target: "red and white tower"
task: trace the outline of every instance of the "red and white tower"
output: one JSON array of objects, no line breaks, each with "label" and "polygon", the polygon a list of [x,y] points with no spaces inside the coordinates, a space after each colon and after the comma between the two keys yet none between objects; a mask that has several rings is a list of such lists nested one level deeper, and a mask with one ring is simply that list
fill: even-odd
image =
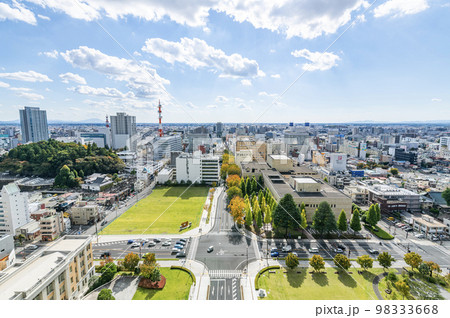
[{"label": "red and white tower", "polygon": [[159,118],[159,136],[161,137],[163,136],[162,123],[162,113],[160,101],[159,102],[158,108]]},{"label": "red and white tower", "polygon": [[106,115],[106,128],[109,128],[109,124],[108,115]]}]

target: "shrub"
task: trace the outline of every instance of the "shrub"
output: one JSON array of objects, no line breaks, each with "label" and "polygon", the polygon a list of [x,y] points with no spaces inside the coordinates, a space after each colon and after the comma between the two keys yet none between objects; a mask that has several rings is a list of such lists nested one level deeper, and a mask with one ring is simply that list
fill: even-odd
[{"label": "shrub", "polygon": [[255,289],[259,289],[259,279],[260,275],[261,275],[265,272],[269,270],[275,269],[279,269],[282,268],[278,265],[273,265],[275,266],[269,266],[265,268],[264,268],[256,275],[255,280]]},{"label": "shrub", "polygon": [[398,281],[398,278],[396,274],[394,273],[396,272],[391,271],[387,274],[386,279],[386,280],[390,281],[394,283]]}]

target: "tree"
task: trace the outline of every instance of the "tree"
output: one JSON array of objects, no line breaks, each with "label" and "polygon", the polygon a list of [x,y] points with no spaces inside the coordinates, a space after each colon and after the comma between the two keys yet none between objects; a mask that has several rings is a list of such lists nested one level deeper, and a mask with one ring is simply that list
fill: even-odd
[{"label": "tree", "polygon": [[263,200],[263,210],[262,208],[264,215],[264,222],[265,224],[269,224],[273,221],[272,220],[271,214],[272,214],[270,206],[268,206],[265,202],[265,197]]},{"label": "tree", "polygon": [[302,201],[300,205],[300,211],[303,212],[306,208],[306,206],[304,202]]},{"label": "tree", "polygon": [[230,175],[226,180],[227,185],[229,188],[232,187],[239,187],[240,189],[241,178],[237,175]]},{"label": "tree", "polygon": [[138,255],[134,253],[130,253],[126,255],[123,262],[123,266],[126,267],[124,268],[130,271],[134,271],[135,269],[138,265],[140,260]]},{"label": "tree", "polygon": [[291,269],[292,269],[296,268],[299,264],[299,260],[297,256],[292,253],[289,253],[286,258],[285,261],[286,266]]},{"label": "tree", "polygon": [[112,294],[112,291],[109,289],[102,289],[99,293],[97,297],[97,300],[115,300],[115,298]]},{"label": "tree", "polygon": [[403,299],[409,295],[409,292],[410,288],[406,282],[404,281],[398,281],[400,282],[396,282],[395,285],[396,288],[403,297]]},{"label": "tree", "polygon": [[432,261],[427,261],[423,262],[426,263],[430,268],[431,270],[430,275],[431,277],[433,272],[439,273],[443,272],[442,271],[439,265],[436,263]]},{"label": "tree", "polygon": [[373,259],[368,255],[364,255],[357,257],[357,263],[365,270],[366,270],[373,267]]},{"label": "tree", "polygon": [[325,201],[320,203],[318,208],[314,214],[313,219],[313,228],[320,233],[321,237],[325,233],[329,233],[329,232],[337,230],[337,225],[334,213],[333,213],[329,204]]},{"label": "tree", "polygon": [[54,185],[55,187],[64,188],[73,188],[78,186],[79,184],[79,180],[75,175],[74,171],[70,171],[72,170],[66,165],[64,165],[59,171],[55,178]]},{"label": "tree", "polygon": [[422,262],[422,258],[418,253],[412,252],[408,253],[407,252],[404,256],[404,260],[406,264],[410,265],[412,269],[417,269],[423,261]]},{"label": "tree", "polygon": [[248,227],[252,226],[253,222],[253,216],[249,200],[248,201],[248,197],[247,197],[244,202],[245,202],[245,223]]},{"label": "tree", "polygon": [[23,235],[22,233],[18,235],[17,238],[18,239],[21,246],[23,246],[23,242],[26,238],[24,234]]},{"label": "tree", "polygon": [[399,173],[398,169],[396,168],[392,168],[391,167],[390,172],[393,176],[397,176]]},{"label": "tree", "polygon": [[235,164],[230,164],[228,167],[228,171],[227,169],[228,175],[236,175],[240,176],[241,174],[241,169]]},{"label": "tree", "polygon": [[156,266],[157,262],[155,253],[147,253],[146,255],[145,253],[143,264],[152,266]]},{"label": "tree", "polygon": [[236,224],[240,225],[244,224],[244,220],[245,212],[246,205],[244,199],[238,196],[235,196],[230,202],[229,206],[233,219]]},{"label": "tree", "polygon": [[264,179],[261,173],[258,177],[257,183],[258,185],[258,190],[262,190],[261,191],[264,189]]},{"label": "tree", "polygon": [[390,268],[393,262],[395,262],[395,259],[387,252],[383,252],[378,255],[377,260],[381,266],[385,269]]},{"label": "tree", "polygon": [[272,214],[273,223],[276,227],[280,227],[285,229],[285,235],[287,235],[288,229],[298,227],[301,222],[301,216],[297,206],[295,203],[293,198],[291,194],[286,194],[280,201],[276,207]]},{"label": "tree", "polygon": [[314,269],[315,272],[319,272],[321,270],[325,268],[325,263],[321,255],[314,255],[310,258],[309,262],[310,266]]},{"label": "tree", "polygon": [[442,193],[443,194],[441,194],[444,199],[449,207],[450,205],[450,188],[446,188]]},{"label": "tree", "polygon": [[256,195],[258,187],[255,177],[253,176],[251,180],[251,185],[252,193],[251,191],[252,195],[254,192]]},{"label": "tree", "polygon": [[372,204],[369,209],[367,213],[366,220],[367,223],[374,227],[378,221],[374,205]]},{"label": "tree", "polygon": [[225,180],[227,178],[227,174],[229,165],[223,163],[221,167],[220,172],[221,179]]},{"label": "tree", "polygon": [[247,193],[246,190],[246,178],[245,180],[243,176],[241,179],[240,188],[244,197],[249,195]]},{"label": "tree", "polygon": [[339,268],[337,269],[342,269],[345,271],[347,271],[351,266],[350,260],[344,255],[342,254],[337,254],[334,258],[333,260],[335,265]]},{"label": "tree", "polygon": [[154,266],[146,264],[142,264],[140,267],[140,272],[143,277],[148,279],[154,282],[160,281],[161,277],[160,271],[158,265],[154,265]]},{"label": "tree", "polygon": [[361,231],[362,227],[361,227],[359,210],[355,208],[351,219],[350,226],[350,227],[353,231],[357,232]]},{"label": "tree", "polygon": [[247,178],[245,186],[246,186],[246,191],[245,191],[247,195],[251,196],[253,194],[252,185],[250,178]]},{"label": "tree", "polygon": [[256,215],[256,226],[259,228],[261,228],[263,224],[262,215],[262,213],[260,209],[258,209]]},{"label": "tree", "polygon": [[377,218],[377,222],[381,220],[381,211],[380,206],[377,202],[374,206],[375,210],[375,213]]},{"label": "tree", "polygon": [[327,177],[325,177],[324,180],[324,182],[328,183],[329,182]]},{"label": "tree", "polygon": [[423,276],[428,277],[426,276],[431,276],[432,272],[431,268],[430,267],[427,263],[421,263],[418,268],[418,270]]},{"label": "tree", "polygon": [[339,216],[337,224],[338,229],[343,232],[347,231],[347,222],[346,215],[344,210],[342,210]]},{"label": "tree", "polygon": [[306,230],[307,226],[308,226],[307,221],[306,213],[305,209],[302,209],[301,212],[301,228],[304,230]]},{"label": "tree", "polygon": [[228,200],[230,201],[235,197],[242,197],[242,193],[241,189],[235,186],[232,187],[227,190],[227,192]]}]

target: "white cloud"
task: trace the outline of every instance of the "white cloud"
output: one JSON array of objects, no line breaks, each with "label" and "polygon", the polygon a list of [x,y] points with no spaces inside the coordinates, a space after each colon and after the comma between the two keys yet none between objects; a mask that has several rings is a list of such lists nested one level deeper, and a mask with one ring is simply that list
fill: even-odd
[{"label": "white cloud", "polygon": [[244,80],[241,80],[241,84],[244,86],[252,86],[252,84],[251,80],[246,79],[242,79]]},{"label": "white cloud", "polygon": [[212,109],[217,108],[217,105],[211,104],[212,105],[207,105],[207,108],[211,108]]},{"label": "white cloud", "polygon": [[173,42],[158,38],[151,38],[146,41],[142,50],[152,54],[162,59],[171,64],[177,62],[185,64],[189,66],[195,70],[201,68],[207,68],[219,71],[221,77],[247,77],[264,76],[265,74],[260,70],[257,62],[243,57],[239,54],[226,55],[222,50],[210,46],[203,40],[196,38],[191,39],[187,38],[181,38],[179,42]]},{"label": "white cloud", "polygon": [[27,99],[35,101],[39,100],[43,100],[44,98],[45,97],[39,94],[26,92],[20,92],[18,95],[18,96],[23,97]]},{"label": "white cloud", "polygon": [[337,65],[337,61],[341,60],[337,55],[328,52],[324,53],[320,52],[312,52],[306,49],[297,50],[290,53],[295,57],[302,57],[310,61],[312,63],[307,63],[303,64],[302,68],[306,71],[313,71],[318,70],[323,71],[328,70]]},{"label": "white cloud", "polygon": [[12,88],[8,88],[13,91],[28,92],[32,91],[32,89],[31,88],[19,87],[10,87]]},{"label": "white cloud", "polygon": [[52,20],[47,16],[43,16],[45,15],[38,14],[37,16],[41,19],[49,21]]},{"label": "white cloud", "polygon": [[134,93],[130,92],[126,93],[127,94],[123,93],[122,92],[115,88],[106,87],[104,88],[96,88],[84,85],[80,85],[76,87],[72,87],[68,88],[68,90],[79,93],[85,95],[99,96],[103,97],[124,98],[134,98]]},{"label": "white cloud", "polygon": [[279,79],[281,77],[280,74],[272,74],[271,77],[277,79]]},{"label": "white cloud", "polygon": [[249,111],[253,109],[249,106],[243,103],[242,103],[238,105],[238,109],[243,110]]},{"label": "white cloud", "polygon": [[374,17],[380,17],[387,16],[400,17],[406,15],[415,14],[423,11],[429,8],[428,1],[426,0],[389,0],[374,9]]},{"label": "white cloud", "polygon": [[186,105],[187,107],[193,109],[197,109],[198,107],[191,102],[187,102]]},{"label": "white cloud", "polygon": [[33,25],[37,24],[36,18],[33,12],[27,9],[26,7],[14,0],[12,0],[12,6],[5,3],[0,3],[0,21],[9,20],[15,20],[25,22]]},{"label": "white cloud", "polygon": [[54,59],[58,58],[59,54],[60,53],[56,50],[51,50],[53,51],[44,52],[40,52],[37,54],[41,56],[43,55],[50,58],[54,58]]},{"label": "white cloud", "polygon": [[169,80],[163,78],[158,75],[155,69],[151,67],[150,63],[144,61],[138,64],[136,61],[107,55],[98,50],[81,45],[78,49],[69,50],[60,54],[66,61],[74,66],[82,69],[93,70],[105,75],[113,80],[126,82],[129,89],[134,92],[135,96],[144,98],[157,97],[163,99],[163,95],[167,96],[164,85],[170,84]]},{"label": "white cloud", "polygon": [[262,91],[257,94],[260,96],[274,98],[278,96],[278,94],[271,94],[264,91]]},{"label": "white cloud", "polygon": [[78,84],[82,84],[84,85],[87,83],[85,79],[82,77],[80,75],[68,72],[69,73],[60,74],[59,77],[61,78],[62,82],[67,84],[70,82],[74,82]]},{"label": "white cloud", "polygon": [[10,85],[7,83],[0,81],[0,88],[8,88]]},{"label": "white cloud", "polygon": [[227,102],[228,100],[229,99],[224,96],[217,96],[215,100],[215,102],[220,103]]},{"label": "white cloud", "polygon": [[443,100],[439,98],[432,98],[431,101],[434,102],[440,102]]},{"label": "white cloud", "polygon": [[24,72],[20,71],[19,72],[7,73],[0,73],[0,78],[4,78],[14,80],[30,82],[52,82],[52,80],[46,75],[33,71],[29,70],[31,71]]}]

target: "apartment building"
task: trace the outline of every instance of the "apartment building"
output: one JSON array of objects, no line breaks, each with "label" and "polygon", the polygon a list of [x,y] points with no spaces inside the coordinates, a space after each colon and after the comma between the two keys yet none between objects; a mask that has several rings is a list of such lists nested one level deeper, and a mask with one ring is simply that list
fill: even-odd
[{"label": "apartment building", "polygon": [[70,218],[73,225],[86,225],[91,224],[95,222],[99,219],[99,215],[98,206],[95,204],[84,201],[81,201],[71,208],[70,213]]},{"label": "apartment building", "polygon": [[0,235],[0,272],[9,266],[10,266],[14,263],[15,259],[15,255],[14,240],[12,235]]},{"label": "apartment building", "polygon": [[28,202],[28,197],[26,193],[21,193],[19,188],[16,183],[11,183],[3,187],[0,193],[0,234],[15,234],[16,229],[26,224],[30,221],[30,214]]},{"label": "apartment building", "polygon": [[40,217],[41,239],[44,241],[52,241],[58,238],[65,229],[65,224],[63,214],[62,212],[52,212],[47,215],[41,218]]},{"label": "apartment building", "polygon": [[180,155],[176,160],[176,178],[177,182],[188,182],[199,183],[204,182],[210,184],[214,182],[218,182],[220,175],[220,164],[218,156],[208,155],[204,155],[198,151],[193,154],[189,154],[185,153]]},{"label": "apartment building", "polygon": [[81,299],[82,295],[88,290],[88,279],[94,275],[94,267],[91,241],[93,237],[89,236],[75,235],[77,236],[68,236],[56,241],[44,248],[36,255],[30,258],[19,266],[12,266],[3,271],[0,277],[0,300],[68,300]]}]

